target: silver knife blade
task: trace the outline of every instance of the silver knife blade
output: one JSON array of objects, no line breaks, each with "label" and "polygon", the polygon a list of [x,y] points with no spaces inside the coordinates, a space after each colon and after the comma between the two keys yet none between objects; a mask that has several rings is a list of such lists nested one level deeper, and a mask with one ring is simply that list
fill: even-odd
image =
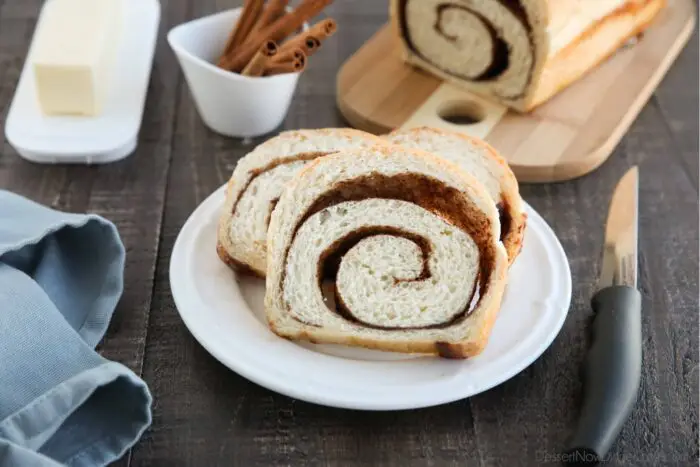
[{"label": "silver knife blade", "polygon": [[635,165],[621,178],[616,187],[611,200],[606,225],[605,242],[602,265],[598,285],[599,289],[615,285],[625,285],[636,288],[637,282],[638,203],[638,169]]}]

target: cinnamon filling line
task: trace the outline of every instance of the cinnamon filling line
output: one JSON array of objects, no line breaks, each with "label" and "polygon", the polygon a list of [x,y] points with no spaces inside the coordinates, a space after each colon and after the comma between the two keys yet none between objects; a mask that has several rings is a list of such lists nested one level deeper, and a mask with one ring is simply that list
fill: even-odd
[{"label": "cinnamon filling line", "polygon": [[[319,157],[329,154],[329,152],[315,152],[311,153],[304,153],[291,157],[283,159],[278,159],[271,162],[265,166],[250,171],[250,176],[234,201],[231,208],[231,214],[235,214],[238,203],[243,195],[258,176],[277,167],[299,161],[310,161]],[[272,200],[275,205],[279,198],[276,200]],[[271,213],[274,208],[274,204],[270,210],[270,211]]]},{"label": "cinnamon filling line", "polygon": [[510,231],[512,222],[512,218],[508,209],[508,207],[505,201],[500,201],[496,206],[498,211],[499,217],[499,221],[501,226],[500,235],[500,240],[503,241]]},{"label": "cinnamon filling line", "polygon": [[268,209],[268,211],[265,218],[265,224],[266,228],[269,228],[272,212],[273,212],[276,206],[279,201],[279,197],[278,197],[271,200]]},{"label": "cinnamon filling line", "polygon": [[442,25],[443,19],[443,15],[450,10],[456,9],[465,11],[477,17],[485,28],[488,30],[493,45],[492,56],[489,67],[480,74],[476,76],[469,78],[475,81],[487,81],[496,78],[502,74],[508,69],[510,60],[507,44],[499,37],[497,32],[493,25],[483,15],[464,6],[451,4],[440,4],[437,9],[437,16],[436,21],[433,27],[437,33],[452,42],[457,42],[457,36],[450,36],[444,30]]}]

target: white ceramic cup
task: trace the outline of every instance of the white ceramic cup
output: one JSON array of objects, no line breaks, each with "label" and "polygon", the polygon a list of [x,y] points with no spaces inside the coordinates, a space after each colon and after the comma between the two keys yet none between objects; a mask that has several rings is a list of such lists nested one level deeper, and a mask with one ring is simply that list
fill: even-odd
[{"label": "white ceramic cup", "polygon": [[263,77],[247,77],[218,68],[215,64],[233,27],[242,9],[236,8],[181,24],[170,30],[167,36],[168,42],[179,62],[200,116],[206,125],[215,132],[232,137],[253,137],[271,132],[281,124],[287,113],[297,84],[299,73],[292,73]]}]

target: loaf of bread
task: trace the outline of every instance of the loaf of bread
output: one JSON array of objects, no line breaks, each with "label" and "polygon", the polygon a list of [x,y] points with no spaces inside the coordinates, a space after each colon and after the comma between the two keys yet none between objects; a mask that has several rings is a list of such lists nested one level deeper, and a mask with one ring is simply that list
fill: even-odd
[{"label": "loaf of bread", "polygon": [[379,137],[357,130],[349,129],[327,128],[283,132],[259,145],[238,162],[227,185],[226,196],[219,222],[217,240],[217,252],[221,259],[237,271],[265,278],[266,271],[266,236],[270,215],[286,184],[307,164],[314,159],[345,148],[370,147],[383,142]]},{"label": "loaf of bread", "polygon": [[454,163],[481,182],[495,203],[499,213],[501,238],[508,253],[510,264],[514,261],[521,251],[527,216],[520,196],[518,182],[507,162],[487,142],[458,133],[427,127],[418,127],[405,130],[396,130],[383,137],[388,141],[409,148],[421,149]]},{"label": "loaf of bread", "polygon": [[630,38],[640,33],[664,6],[667,0],[391,0],[390,13],[394,29],[400,38],[403,56],[406,61],[451,82],[459,84],[474,92],[491,98],[519,111],[527,111],[546,101],[613,53]]},{"label": "loaf of bread", "polygon": [[500,238],[500,222],[495,203],[482,184],[457,165],[424,151],[397,146],[382,145],[371,148],[345,150],[316,159],[299,172],[282,194],[271,216],[269,226],[265,308],[270,330],[285,338],[410,353],[429,354],[450,358],[465,358],[479,354],[484,348],[499,310],[506,281],[508,257]]}]

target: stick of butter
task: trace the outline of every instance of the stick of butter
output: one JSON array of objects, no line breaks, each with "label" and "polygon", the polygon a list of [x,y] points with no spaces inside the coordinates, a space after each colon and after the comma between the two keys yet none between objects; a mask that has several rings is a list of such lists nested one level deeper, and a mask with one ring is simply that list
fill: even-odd
[{"label": "stick of butter", "polygon": [[31,59],[39,105],[43,113],[49,115],[74,115],[95,116],[101,113],[107,96],[121,32],[121,0],[48,0],[43,10],[35,35]]}]

